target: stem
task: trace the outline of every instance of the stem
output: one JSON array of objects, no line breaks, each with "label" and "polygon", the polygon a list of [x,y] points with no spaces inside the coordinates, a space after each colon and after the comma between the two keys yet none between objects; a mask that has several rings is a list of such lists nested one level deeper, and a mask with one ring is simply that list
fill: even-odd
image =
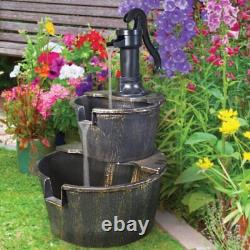
[{"label": "stem", "polygon": [[221,161],[218,159],[218,161],[220,165],[228,179],[228,180],[231,184],[232,186],[235,190],[236,191],[237,191],[237,187],[232,180],[226,170]]},{"label": "stem", "polygon": [[227,69],[227,56],[225,50],[223,50],[223,60],[222,75],[223,79],[222,77],[223,83],[223,96],[224,96],[222,104],[224,110],[226,108],[228,97],[228,83],[226,75]]}]

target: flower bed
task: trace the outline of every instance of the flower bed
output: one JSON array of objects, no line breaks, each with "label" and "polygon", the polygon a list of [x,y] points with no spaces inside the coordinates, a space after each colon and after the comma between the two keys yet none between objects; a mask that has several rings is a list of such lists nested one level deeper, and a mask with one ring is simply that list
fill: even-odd
[{"label": "flower bed", "polygon": [[[249,106],[249,76],[250,72],[249,57],[249,38],[250,34],[249,17],[249,6],[247,1],[212,0],[202,1],[183,0],[179,1],[165,0],[131,1],[124,1],[119,11],[123,13],[132,8],[137,7],[144,9],[153,20],[151,26],[155,41],[159,46],[163,67],[162,76],[147,76],[148,86],[166,95],[166,103],[162,111],[158,137],[158,148],[165,153],[168,160],[168,170],[163,180],[161,196],[163,205],[172,209],[205,234],[215,244],[218,249],[249,249],[249,233],[250,226],[248,222],[250,215],[250,181],[249,176],[250,162],[249,123],[250,119]],[[163,12],[157,11],[161,5]]]}]

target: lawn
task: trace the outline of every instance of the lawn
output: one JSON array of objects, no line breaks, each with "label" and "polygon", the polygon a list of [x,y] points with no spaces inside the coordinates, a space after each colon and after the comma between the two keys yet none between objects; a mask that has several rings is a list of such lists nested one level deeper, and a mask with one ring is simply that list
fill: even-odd
[{"label": "lawn", "polygon": [[[48,220],[39,181],[36,177],[26,175],[19,173],[16,163],[16,155],[15,151],[9,151],[4,149],[0,149],[0,168],[1,172],[0,183],[0,226],[0,249],[3,250],[8,249],[13,250],[23,250],[30,249],[34,250],[39,249],[43,250],[46,249],[70,250],[85,249],[64,242],[56,238],[51,234]],[[130,250],[151,250],[155,249],[160,250],[181,250],[183,248],[169,236],[156,227],[150,235],[135,243],[121,247],[109,248],[114,250],[117,249],[121,250],[125,249]]]}]

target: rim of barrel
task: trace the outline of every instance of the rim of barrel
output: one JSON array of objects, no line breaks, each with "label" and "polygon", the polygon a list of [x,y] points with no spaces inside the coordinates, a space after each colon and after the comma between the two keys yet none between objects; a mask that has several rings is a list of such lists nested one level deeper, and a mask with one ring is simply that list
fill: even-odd
[{"label": "rim of barrel", "polygon": [[[143,107],[129,108],[115,108],[111,109],[107,108],[94,108],[92,109],[92,113],[105,114],[124,114],[141,113],[152,112],[152,110],[158,109],[164,101],[165,100],[162,100],[149,102],[148,103],[146,98],[138,100],[134,98],[126,98],[125,96],[123,100],[121,97],[112,96],[113,101],[119,101],[127,103],[144,103],[148,105]],[[76,103],[77,100],[83,98],[108,98],[107,93],[108,92],[102,91],[98,91],[94,92],[87,92],[82,96],[77,97],[71,100],[71,106],[74,108],[81,106],[85,106]]]}]

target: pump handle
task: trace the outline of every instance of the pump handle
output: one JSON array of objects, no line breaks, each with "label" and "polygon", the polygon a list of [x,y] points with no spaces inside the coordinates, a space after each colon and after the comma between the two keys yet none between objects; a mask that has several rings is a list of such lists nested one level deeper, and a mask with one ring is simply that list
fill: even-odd
[{"label": "pump handle", "polygon": [[141,29],[142,31],[142,35],[144,43],[146,47],[150,54],[153,58],[154,59],[155,71],[157,71],[161,69],[161,59],[159,54],[157,50],[153,45],[150,39],[149,32],[148,33],[147,17],[143,10],[142,10],[138,8],[135,8],[131,10],[124,16],[124,22],[129,23],[134,20],[134,30],[137,29]]}]

